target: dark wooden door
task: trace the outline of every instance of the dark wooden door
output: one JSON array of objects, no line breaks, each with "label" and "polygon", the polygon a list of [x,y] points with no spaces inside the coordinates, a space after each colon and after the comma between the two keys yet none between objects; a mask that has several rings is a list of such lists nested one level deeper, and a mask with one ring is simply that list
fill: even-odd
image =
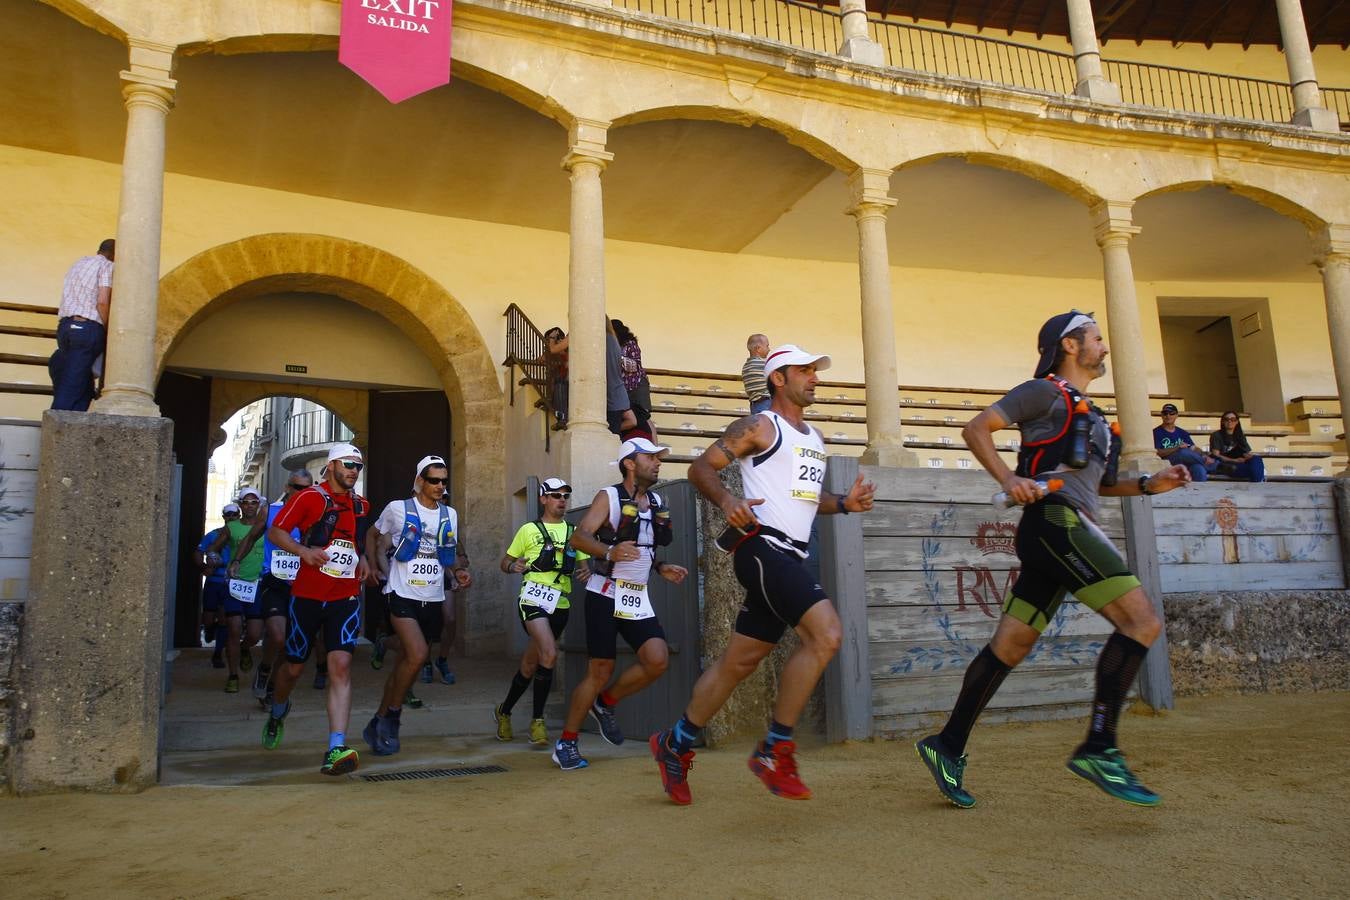
[{"label": "dark wooden door", "polygon": [[198,613],[202,582],[200,571],[193,562],[193,555],[202,536],[201,528],[204,521],[210,448],[209,421],[212,379],[167,371],[161,377],[155,398],[163,416],[174,421],[173,446],[176,462],[182,466],[181,503],[177,546],[169,548],[176,562],[176,578],[167,587],[166,603],[174,606],[174,629],[171,638],[175,647],[199,647]]}]

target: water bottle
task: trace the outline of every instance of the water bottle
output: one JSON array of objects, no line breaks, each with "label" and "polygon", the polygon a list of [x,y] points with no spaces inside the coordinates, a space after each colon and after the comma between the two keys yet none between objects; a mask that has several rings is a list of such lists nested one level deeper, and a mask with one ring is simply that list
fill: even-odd
[{"label": "water bottle", "polygon": [[1079,469],[1086,467],[1089,461],[1090,445],[1090,435],[1092,424],[1091,415],[1085,400],[1080,400],[1073,413],[1070,428],[1070,440],[1062,462],[1070,468]]},{"label": "water bottle", "polygon": [[1100,484],[1107,487],[1116,485],[1118,478],[1118,469],[1122,446],[1121,431],[1118,422],[1112,422],[1110,426],[1111,436],[1109,452],[1104,473]]},{"label": "water bottle", "polygon": [[[991,497],[991,502],[995,509],[1004,510],[1020,504],[1009,496],[1006,491],[1000,491]],[[1053,478],[1043,481],[1037,481],[1036,484],[1040,491],[1042,496],[1060,489],[1064,483],[1062,479]]]}]

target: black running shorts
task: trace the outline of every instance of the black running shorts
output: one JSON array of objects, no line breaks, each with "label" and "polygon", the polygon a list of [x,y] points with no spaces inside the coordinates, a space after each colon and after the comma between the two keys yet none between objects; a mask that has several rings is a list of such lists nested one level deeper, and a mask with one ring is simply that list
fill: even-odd
[{"label": "black running shorts", "polygon": [[523,629],[526,623],[535,619],[546,618],[555,640],[561,637],[569,618],[570,608],[557,608],[551,613],[547,613],[544,609],[518,601],[518,608]]},{"label": "black running shorts", "polygon": [[413,619],[418,623],[424,638],[428,644],[434,643],[440,639],[443,625],[443,602],[411,600],[396,594],[387,595],[389,615],[392,619],[396,618]]},{"label": "black running shorts", "polygon": [[1072,593],[1077,600],[1096,612],[1141,584],[1112,543],[1092,521],[1055,495],[1025,508],[1016,534],[1015,551],[1023,567],[1003,605],[1003,613],[1042,632],[1054,617],[1066,593]]},{"label": "black running shorts", "polygon": [[824,591],[807,570],[800,557],[769,544],[761,535],[743,542],[735,551],[733,563],[737,579],[746,590],[746,596],[735,623],[734,632],[768,643],[777,643],[787,627],[795,627],[812,606],[827,599]]},{"label": "black running shorts", "polygon": [[338,651],[353,653],[361,627],[361,606],[359,597],[353,596],[345,599],[326,602],[292,595],[289,603],[285,650],[288,661],[295,663],[304,663],[312,652],[315,639],[322,629],[325,647],[328,652]]},{"label": "black running shorts", "polygon": [[267,573],[261,580],[258,600],[253,605],[257,611],[257,615],[250,615],[249,618],[258,618],[285,617],[288,609],[292,584]]},{"label": "black running shorts", "polygon": [[613,617],[614,603],[613,599],[588,590],[585,599],[585,622],[588,657],[596,659],[615,659],[617,654],[617,639],[620,635],[635,652],[649,640],[656,638],[664,640],[665,636],[657,616],[639,620],[621,619]]}]

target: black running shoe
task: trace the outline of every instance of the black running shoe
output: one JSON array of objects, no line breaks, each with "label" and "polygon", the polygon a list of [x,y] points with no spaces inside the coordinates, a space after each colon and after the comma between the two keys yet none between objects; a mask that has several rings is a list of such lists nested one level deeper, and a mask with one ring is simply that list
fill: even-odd
[{"label": "black running shoe", "polygon": [[976,802],[974,797],[963,789],[963,775],[967,760],[966,755],[956,758],[949,756],[937,735],[932,735],[915,743],[916,752],[929,771],[941,793],[952,803],[961,808],[972,808]]},{"label": "black running shoe", "polygon": [[602,705],[597,698],[593,703],[589,711],[589,715],[595,722],[603,739],[610,744],[616,746],[623,744],[625,738],[612,708]]}]

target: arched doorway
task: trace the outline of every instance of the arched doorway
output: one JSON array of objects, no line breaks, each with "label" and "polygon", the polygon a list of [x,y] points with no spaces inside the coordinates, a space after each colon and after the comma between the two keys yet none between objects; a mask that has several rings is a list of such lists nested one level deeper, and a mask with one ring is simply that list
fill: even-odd
[{"label": "arched doorway", "polygon": [[[380,504],[407,490],[414,462],[427,451],[444,454],[452,467],[451,497],[465,527],[489,547],[507,528],[503,477],[502,392],[485,342],[468,314],[443,286],[401,259],[369,245],[322,235],[274,234],[251,237],[199,253],[163,277],[157,336],[161,410],[176,422],[175,450],[181,463],[196,459],[202,467],[210,445],[221,438],[218,427],[235,409],[262,397],[288,395],[309,398],[338,414],[354,430],[353,440],[371,459],[370,499]],[[469,601],[462,630],[468,653],[499,649],[504,634],[492,598],[497,574],[484,570],[481,609]],[[184,522],[202,518],[184,503]]]}]

